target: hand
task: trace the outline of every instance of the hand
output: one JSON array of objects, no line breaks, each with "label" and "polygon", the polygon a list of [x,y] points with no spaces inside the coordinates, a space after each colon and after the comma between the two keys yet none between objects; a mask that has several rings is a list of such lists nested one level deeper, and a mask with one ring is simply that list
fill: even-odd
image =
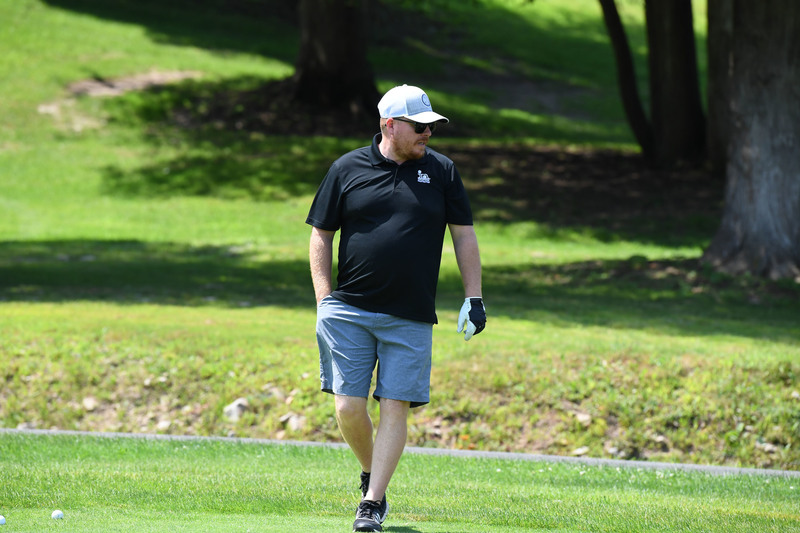
[{"label": "hand", "polygon": [[466,298],[461,308],[458,319],[458,332],[466,331],[464,338],[466,342],[473,336],[481,332],[485,328],[486,320],[486,316],[482,298],[478,297]]}]

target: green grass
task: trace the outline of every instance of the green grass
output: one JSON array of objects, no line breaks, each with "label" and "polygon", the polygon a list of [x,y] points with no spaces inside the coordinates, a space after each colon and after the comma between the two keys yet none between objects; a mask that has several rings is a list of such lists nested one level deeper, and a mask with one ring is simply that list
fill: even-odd
[{"label": "green grass", "polygon": [[[168,119],[176,109],[183,111],[227,91],[244,90],[291,74],[297,30],[278,18],[243,16],[217,2],[186,12],[186,3],[80,0],[18,0],[0,4],[0,121],[0,426],[325,440],[339,440],[329,397],[318,392],[313,296],[307,264],[308,227],[303,223],[316,186],[332,159],[366,139],[284,136],[180,127]],[[411,416],[411,445],[568,454],[792,469],[800,469],[800,337],[798,285],[722,276],[697,266],[696,260],[715,230],[714,214],[607,224],[556,224],[535,212],[509,214],[514,206],[491,204],[484,187],[500,181],[513,190],[513,174],[481,175],[476,168],[461,168],[475,201],[489,320],[488,330],[467,344],[453,331],[462,291],[451,245],[446,242],[438,300],[432,403]],[[456,122],[486,127],[482,138],[435,138],[441,151],[500,145],[508,137],[520,141],[519,158],[542,143],[630,148],[631,140],[617,98],[596,0],[496,2],[442,2],[423,23],[437,30],[429,34],[408,31],[395,47],[381,41],[371,48],[381,89],[399,81],[428,85],[437,108]],[[66,86],[93,76],[107,78],[170,70],[203,72],[203,77],[173,86],[103,99],[73,96]],[[437,73],[451,67],[512,87],[525,82],[553,99],[552,105],[508,105],[478,83],[453,84]],[[640,2],[621,2],[639,65],[644,63]],[[222,408],[240,396],[248,399],[251,409],[236,423],[224,419]],[[402,58],[389,72],[381,57]],[[301,415],[305,423],[293,427],[286,421]]]},{"label": "green grass", "polygon": [[[346,448],[304,447],[224,440],[154,440],[0,433],[0,482],[4,496],[0,507],[10,532],[62,530],[82,531],[168,531],[283,531],[300,528],[304,531],[347,531],[358,500],[357,466]],[[796,504],[798,478],[754,475],[718,475],[670,469],[660,470],[594,465],[406,454],[397,469],[389,496],[391,509],[386,531],[404,532],[561,531],[627,532],[632,531],[782,532],[800,531],[800,517]],[[66,513],[63,521],[53,521],[49,515],[56,507]]]}]

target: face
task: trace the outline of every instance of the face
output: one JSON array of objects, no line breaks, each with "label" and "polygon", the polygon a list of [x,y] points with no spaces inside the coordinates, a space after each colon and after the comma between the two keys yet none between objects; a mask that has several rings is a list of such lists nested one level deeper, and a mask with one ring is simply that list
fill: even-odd
[{"label": "face", "polygon": [[427,144],[431,134],[430,128],[426,128],[424,132],[420,134],[415,133],[414,125],[407,122],[392,119],[393,131],[393,147],[395,154],[404,160],[418,159],[424,156]]}]

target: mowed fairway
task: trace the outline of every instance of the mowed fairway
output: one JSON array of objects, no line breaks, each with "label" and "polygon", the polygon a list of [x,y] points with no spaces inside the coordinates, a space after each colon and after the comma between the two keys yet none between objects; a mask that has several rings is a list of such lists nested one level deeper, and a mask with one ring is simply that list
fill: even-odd
[{"label": "mowed fairway", "polygon": [[[9,433],[0,431],[0,514],[7,516],[6,532],[32,532],[58,530],[78,532],[117,531],[211,531],[215,532],[348,531],[358,499],[358,469],[349,452],[341,447],[281,445],[252,441],[122,438]],[[775,475],[714,475],[698,472],[514,460],[435,456],[410,453],[402,459],[389,494],[390,510],[386,531],[439,533],[567,531],[624,532],[634,531],[773,532],[800,531],[800,510],[797,505],[800,477]],[[55,508],[64,511],[64,521],[53,521],[49,515]]]}]

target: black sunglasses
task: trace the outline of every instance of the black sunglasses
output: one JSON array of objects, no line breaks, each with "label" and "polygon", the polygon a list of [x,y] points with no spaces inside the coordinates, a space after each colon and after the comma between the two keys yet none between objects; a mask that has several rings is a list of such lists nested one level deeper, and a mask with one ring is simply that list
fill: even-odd
[{"label": "black sunglasses", "polygon": [[426,128],[430,128],[431,134],[435,131],[437,123],[436,122],[430,123],[422,123],[409,120],[401,118],[393,118],[393,120],[404,122],[411,124],[414,128],[415,133],[419,134],[423,134],[425,132]]}]

